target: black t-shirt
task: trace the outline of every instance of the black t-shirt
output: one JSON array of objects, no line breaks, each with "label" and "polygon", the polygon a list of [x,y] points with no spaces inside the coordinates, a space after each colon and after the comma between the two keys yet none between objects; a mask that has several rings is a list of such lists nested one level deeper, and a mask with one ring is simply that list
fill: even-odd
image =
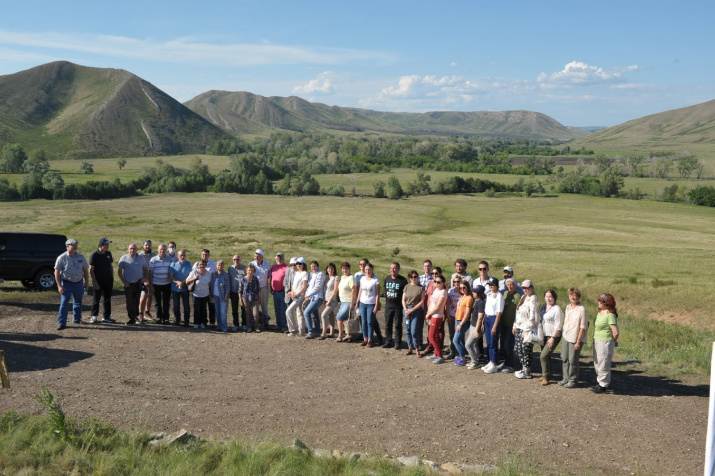
[{"label": "black t-shirt", "polygon": [[112,269],[113,258],[110,250],[103,254],[98,249],[90,255],[89,265],[94,267],[94,274],[98,281],[105,282],[109,282],[113,281],[113,267]]},{"label": "black t-shirt", "polygon": [[402,300],[404,289],[408,285],[407,279],[403,276],[399,275],[394,279],[388,275],[385,279],[384,283],[385,287],[386,307],[393,308],[402,308]]}]

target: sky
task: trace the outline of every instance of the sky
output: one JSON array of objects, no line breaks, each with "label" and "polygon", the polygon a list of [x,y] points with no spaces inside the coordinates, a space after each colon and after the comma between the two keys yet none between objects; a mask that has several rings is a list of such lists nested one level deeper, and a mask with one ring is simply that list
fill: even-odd
[{"label": "sky", "polygon": [[331,1],[242,1],[126,0],[122,2],[0,0],[0,75],[10,74],[53,61],[64,60],[90,67],[124,69],[152,83],[182,103],[208,90],[245,91],[265,96],[296,96],[323,104],[397,112],[530,110],[545,113],[566,126],[611,126],[651,114],[715,100],[715,36],[712,25],[715,14],[715,1],[569,1],[393,0],[349,2]]}]

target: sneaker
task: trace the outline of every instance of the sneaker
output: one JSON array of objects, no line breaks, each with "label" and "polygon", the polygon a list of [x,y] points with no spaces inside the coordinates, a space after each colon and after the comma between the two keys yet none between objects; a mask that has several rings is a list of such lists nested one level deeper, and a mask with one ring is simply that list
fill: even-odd
[{"label": "sneaker", "polygon": [[451,353],[449,353],[445,358],[446,360],[450,360],[455,359],[456,355],[457,354]]},{"label": "sneaker", "polygon": [[525,372],[523,374],[523,378],[526,379],[531,379],[533,378],[532,374]]},{"label": "sneaker", "polygon": [[234,326],[232,329],[232,332],[237,332],[239,331],[239,327],[238,326]]},{"label": "sneaker", "polygon": [[502,374],[503,373],[507,373],[505,374],[514,373],[514,369],[512,367],[508,366],[501,369]]},{"label": "sneaker", "polygon": [[317,336],[313,333],[312,332],[308,333],[305,337],[307,339],[313,339]]},{"label": "sneaker", "polygon": [[89,321],[92,325],[93,324],[97,323],[98,319],[97,316],[91,316]]},{"label": "sneaker", "polygon": [[497,365],[497,369],[498,371],[502,371],[505,365],[505,362],[503,362]]},{"label": "sneaker", "polygon": [[569,381],[565,379],[560,381],[557,383],[561,386],[565,386],[568,382]]},{"label": "sneaker", "polygon": [[197,324],[192,327],[195,329],[199,329],[199,325]]},{"label": "sneaker", "polygon": [[200,330],[201,329],[205,329],[206,328],[205,323],[204,325],[203,323],[199,325]]},{"label": "sneaker", "polygon": [[605,393],[607,389],[607,387],[604,387],[599,384],[589,388],[589,390],[593,393],[598,394]]},{"label": "sneaker", "polygon": [[107,317],[102,320],[102,322],[109,323],[116,323],[116,319],[115,321],[112,317]]},{"label": "sneaker", "polygon": [[514,374],[515,377],[520,379],[523,378],[524,373],[523,370],[518,370],[520,371],[516,371]]},{"label": "sneaker", "polygon": [[483,368],[485,373],[490,374],[495,373],[497,372],[497,368],[496,365],[492,365],[494,364],[486,366]]},{"label": "sneaker", "polygon": [[437,358],[432,360],[432,363],[437,364],[441,364],[445,362],[446,360],[443,358],[439,357]]},{"label": "sneaker", "polygon": [[465,360],[459,357],[454,360],[454,364],[457,366],[465,366],[466,364]]},{"label": "sneaker", "polygon": [[439,358],[439,357],[433,354],[434,355],[431,355],[427,357],[426,356],[426,360],[434,360],[438,358]]},{"label": "sneaker", "polygon": [[478,367],[478,365],[473,362],[471,362],[465,366],[467,367],[465,368],[470,369],[477,369]]},{"label": "sneaker", "polygon": [[575,388],[577,384],[575,382],[569,381],[564,384],[563,385],[564,388]]},{"label": "sneaker", "polygon": [[242,325],[242,330],[245,332],[247,332],[248,328],[248,326],[244,325],[243,327]]}]

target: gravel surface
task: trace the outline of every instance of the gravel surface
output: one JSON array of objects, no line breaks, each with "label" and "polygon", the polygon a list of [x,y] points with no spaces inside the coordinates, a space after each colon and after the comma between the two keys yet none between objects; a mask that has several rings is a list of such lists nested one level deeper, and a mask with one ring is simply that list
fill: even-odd
[{"label": "gravel surface", "polygon": [[[446,363],[439,366],[395,350],[291,337],[276,332],[227,334],[151,324],[133,327],[118,324],[70,325],[65,331],[55,331],[58,297],[48,295],[39,303],[20,304],[7,300],[0,289],[0,349],[5,351],[12,389],[0,391],[0,411],[42,412],[34,397],[43,384],[61,396],[66,414],[78,418],[97,415],[123,428],[170,432],[183,428],[199,436],[241,436],[290,443],[298,437],[311,447],[402,456],[416,455],[442,463],[495,464],[513,455],[534,465],[543,472],[583,474],[585,468],[596,474],[702,474],[707,421],[709,385],[705,377],[688,377],[687,381],[672,381],[615,366],[613,392],[595,396],[586,388],[594,379],[591,356],[582,356],[582,387],[568,390],[554,384],[543,387],[538,380],[519,380],[508,374],[487,374]],[[114,310],[124,310],[123,296],[113,297]],[[114,317],[125,323],[121,312]]]}]

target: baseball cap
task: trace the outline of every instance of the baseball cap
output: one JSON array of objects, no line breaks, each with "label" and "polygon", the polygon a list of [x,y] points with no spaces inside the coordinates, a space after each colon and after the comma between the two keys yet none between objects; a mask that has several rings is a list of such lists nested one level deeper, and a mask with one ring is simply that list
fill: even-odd
[{"label": "baseball cap", "polygon": [[101,237],[98,244],[101,245],[112,243],[112,241],[105,237],[102,238]]},{"label": "baseball cap", "polygon": [[262,249],[258,249],[254,252],[257,254],[264,255],[264,253]]},{"label": "baseball cap", "polygon": [[68,239],[65,244],[67,245],[65,246],[73,245],[77,245],[78,243],[78,241],[74,239]]}]

